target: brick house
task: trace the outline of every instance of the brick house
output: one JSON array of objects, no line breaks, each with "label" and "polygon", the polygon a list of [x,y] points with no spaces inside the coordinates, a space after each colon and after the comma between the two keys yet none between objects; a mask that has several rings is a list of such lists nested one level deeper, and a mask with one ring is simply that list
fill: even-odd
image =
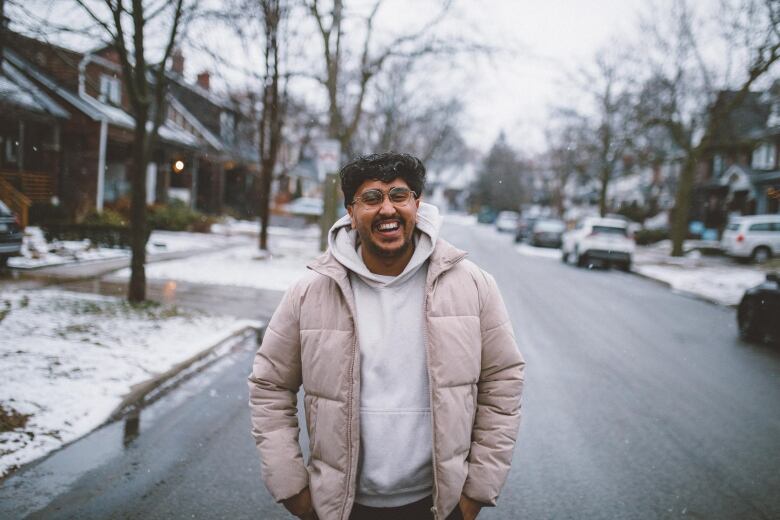
[{"label": "brick house", "polygon": [[[776,81],[769,89],[763,92],[750,92],[742,103],[733,110],[726,123],[717,128],[713,143],[706,151],[697,171],[697,180],[693,204],[693,217],[704,222],[706,227],[722,229],[730,216],[772,213],[780,212],[780,132],[780,81]],[[735,93],[723,92],[716,103],[726,102]]]},{"label": "brick house", "polygon": [[213,91],[209,72],[200,72],[194,85],[184,80],[184,58],[180,51],[175,51],[169,75],[168,119],[197,136],[203,144],[192,170],[173,177],[172,187],[190,187],[196,195],[196,206],[200,209],[214,213],[223,211],[225,207],[242,216],[255,215],[257,182],[259,171],[259,156],[257,136],[257,119],[254,100],[251,96],[223,95]]},{"label": "brick house", "polygon": [[[56,46],[14,33],[6,33],[5,59],[36,88],[49,96],[67,112],[68,116],[61,121],[55,156],[42,171],[20,171],[21,178],[36,174],[47,175],[53,192],[71,218],[79,219],[95,208],[118,203],[129,196],[129,170],[131,162],[132,130],[135,123],[129,109],[129,101],[123,87],[117,53],[109,46],[83,53]],[[159,130],[159,138],[147,171],[147,203],[167,200],[174,170],[181,158],[195,156],[202,147],[202,140],[196,135],[167,118]],[[27,164],[35,164],[40,150],[31,148],[25,153],[33,156]],[[25,192],[23,181],[18,187]]]}]

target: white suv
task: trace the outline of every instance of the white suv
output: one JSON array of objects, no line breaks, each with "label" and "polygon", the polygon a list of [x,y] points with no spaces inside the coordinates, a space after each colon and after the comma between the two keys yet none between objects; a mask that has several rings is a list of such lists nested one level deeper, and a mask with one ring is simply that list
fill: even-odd
[{"label": "white suv", "polygon": [[618,219],[590,217],[580,221],[574,229],[563,234],[562,255],[562,260],[567,263],[571,257],[578,266],[589,266],[593,260],[615,265],[626,271],[630,270],[632,258],[635,248],[634,240],[629,236],[627,222]]},{"label": "white suv", "polygon": [[780,214],[767,214],[739,217],[730,221],[721,239],[721,247],[726,254],[733,257],[745,259],[750,258],[759,263],[767,262],[774,255],[780,255]]}]

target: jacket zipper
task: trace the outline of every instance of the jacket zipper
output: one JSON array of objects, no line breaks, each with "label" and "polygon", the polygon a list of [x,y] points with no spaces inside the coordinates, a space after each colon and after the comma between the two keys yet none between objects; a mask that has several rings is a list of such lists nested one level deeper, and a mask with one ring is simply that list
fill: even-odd
[{"label": "jacket zipper", "polygon": [[[428,304],[429,296],[427,290],[424,302],[424,318],[425,322],[424,335],[424,341],[426,352],[426,364],[429,387],[429,401],[431,412],[432,442],[433,487],[433,505],[432,510],[434,520],[438,520],[438,511],[436,506],[438,495],[438,487],[436,449],[436,437],[433,396],[433,383],[431,375],[431,355],[428,335],[428,331],[430,324],[428,318]],[[430,293],[432,295],[438,281],[438,277],[441,273],[432,281],[432,289]]]},{"label": "jacket zipper", "polygon": [[352,347],[352,358],[349,371],[349,389],[347,403],[347,410],[348,414],[347,419],[347,439],[348,443],[347,458],[347,476],[344,502],[342,507],[342,511],[340,516],[342,519],[346,518],[347,508],[351,486],[350,484],[353,476],[352,459],[353,446],[352,445],[352,434],[354,386],[354,370],[357,354],[358,336],[355,313],[348,296],[342,286],[336,283],[341,289],[346,302],[352,316],[354,335],[354,339]]}]

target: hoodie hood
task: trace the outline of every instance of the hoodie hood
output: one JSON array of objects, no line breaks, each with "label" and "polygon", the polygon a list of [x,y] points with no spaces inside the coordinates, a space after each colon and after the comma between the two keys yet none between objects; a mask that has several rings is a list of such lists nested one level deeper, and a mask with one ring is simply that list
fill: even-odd
[{"label": "hoodie hood", "polygon": [[368,283],[374,285],[389,286],[399,284],[410,278],[428,259],[432,253],[438,237],[442,219],[437,207],[427,203],[421,202],[417,212],[417,221],[413,239],[415,243],[415,250],[409,262],[401,274],[393,278],[372,273],[365,265],[359,251],[360,241],[356,230],[351,228],[351,220],[348,214],[339,219],[331,228],[328,235],[328,244],[333,257],[342,265],[362,278]]}]

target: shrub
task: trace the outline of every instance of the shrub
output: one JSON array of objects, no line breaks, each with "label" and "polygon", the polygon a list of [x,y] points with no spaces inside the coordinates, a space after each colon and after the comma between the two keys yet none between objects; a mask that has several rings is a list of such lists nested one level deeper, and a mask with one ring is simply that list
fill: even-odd
[{"label": "shrub", "polygon": [[213,218],[191,209],[187,204],[179,200],[175,199],[164,205],[159,204],[148,207],[148,222],[151,229],[167,230],[172,231],[182,231],[191,230],[201,232],[209,232],[211,224],[215,222]]},{"label": "shrub", "polygon": [[94,211],[88,214],[84,219],[82,223],[86,225],[95,226],[109,226],[128,227],[128,220],[121,212],[107,208],[100,212]]}]

